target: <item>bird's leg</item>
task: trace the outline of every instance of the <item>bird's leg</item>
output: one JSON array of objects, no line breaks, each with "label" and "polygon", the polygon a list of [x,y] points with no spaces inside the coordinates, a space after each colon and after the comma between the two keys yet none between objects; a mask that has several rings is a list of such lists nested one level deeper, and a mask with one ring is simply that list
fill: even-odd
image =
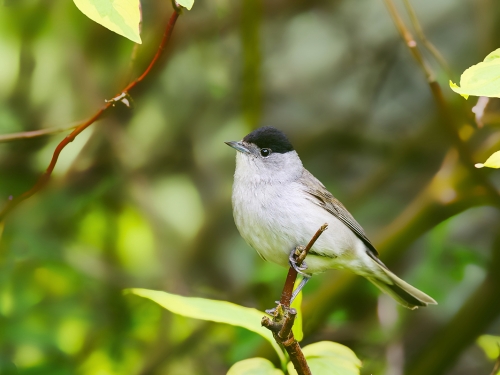
[{"label": "bird's leg", "polygon": [[292,296],[290,301],[290,305],[291,305],[296,297],[309,280],[311,277],[303,274],[302,280],[301,281],[295,290],[293,291]]},{"label": "bird's leg", "polygon": [[294,268],[297,273],[300,274],[305,277],[310,277],[306,273],[302,272],[307,269],[307,265],[305,261],[303,261],[301,265],[298,265],[296,259],[304,249],[304,247],[302,246],[298,246],[290,252],[289,257],[289,262],[290,266]]},{"label": "bird's leg", "polygon": [[[290,305],[291,305],[297,296],[309,280],[310,280],[311,276],[303,274],[302,273],[302,278],[299,284],[295,289],[292,294],[290,301]],[[265,310],[266,313],[270,315],[274,315],[276,311],[276,307],[274,308]],[[275,301],[275,303],[279,305],[280,301]]]},{"label": "bird's leg", "polygon": [[297,288],[293,291],[290,303],[291,304],[302,289],[309,280],[311,276],[302,271],[307,270],[307,266],[304,260],[300,265],[297,264],[297,260],[305,249],[303,246],[298,246],[293,250],[292,250],[289,256],[289,263],[295,270],[298,274],[302,275],[302,279]]}]

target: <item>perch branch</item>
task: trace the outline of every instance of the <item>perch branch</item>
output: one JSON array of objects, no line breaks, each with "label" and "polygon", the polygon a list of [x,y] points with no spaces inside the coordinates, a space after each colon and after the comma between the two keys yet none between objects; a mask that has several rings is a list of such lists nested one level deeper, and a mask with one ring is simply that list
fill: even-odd
[{"label": "perch branch", "polygon": [[[277,343],[285,349],[289,355],[290,359],[299,375],[311,375],[311,372],[298,342],[294,337],[292,330],[297,311],[290,307],[290,303],[294,285],[298,274],[294,267],[290,266],[280,300],[275,312],[272,321],[268,316],[263,317],[261,324],[273,332],[273,336]],[[294,254],[297,266],[301,265],[311,248],[322,233],[327,229],[328,225],[324,223],[309,242],[306,247],[298,246]]]},{"label": "perch branch", "polygon": [[130,103],[128,93],[131,90],[147,76],[160,58],[170,38],[179,14],[176,9],[171,16],[165,30],[162,40],[156,53],[146,70],[135,80],[126,86],[121,92],[111,99],[105,101],[105,105],[101,108],[91,117],[86,121],[79,125],[59,143],[54,152],[49,165],[45,172],[39,178],[32,188],[17,197],[10,199],[0,212],[0,223],[4,220],[7,214],[15,208],[19,204],[43,188],[49,180],[62,150],[71,142],[83,131],[100,118],[112,107],[118,102],[121,102],[128,106]]},{"label": "perch branch", "polygon": [[[286,307],[290,306],[291,297],[293,292],[293,288],[298,274],[296,270],[292,267],[290,267],[288,272],[283,290],[279,304]],[[296,255],[296,261],[297,267],[301,265],[308,253],[316,241],[323,232],[328,228],[328,224],[323,224],[318,230],[309,242],[305,248],[299,246],[296,250],[295,257]]]}]

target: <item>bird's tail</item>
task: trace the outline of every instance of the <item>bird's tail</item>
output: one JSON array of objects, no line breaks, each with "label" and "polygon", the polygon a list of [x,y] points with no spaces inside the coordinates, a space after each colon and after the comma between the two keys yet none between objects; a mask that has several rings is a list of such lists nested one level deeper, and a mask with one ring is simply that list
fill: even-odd
[{"label": "bird's tail", "polygon": [[381,290],[391,296],[399,303],[405,307],[413,310],[421,306],[426,306],[430,304],[438,304],[435,300],[429,296],[401,279],[384,266],[382,262],[378,261],[375,262],[386,277],[367,277],[370,282],[371,282]]}]

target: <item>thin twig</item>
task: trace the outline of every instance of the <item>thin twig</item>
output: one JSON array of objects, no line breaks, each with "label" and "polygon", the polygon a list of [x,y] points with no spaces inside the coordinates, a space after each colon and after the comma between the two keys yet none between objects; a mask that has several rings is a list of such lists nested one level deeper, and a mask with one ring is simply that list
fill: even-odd
[{"label": "thin twig", "polygon": [[[261,324],[273,332],[273,336],[277,343],[285,349],[289,355],[290,359],[299,375],[311,375],[311,372],[298,342],[294,337],[292,330],[297,311],[290,307],[290,301],[296,279],[298,274],[294,267],[290,266],[283,290],[280,302],[276,308],[272,321],[268,316],[263,317]],[[295,253],[296,265],[300,266],[316,241],[323,232],[328,228],[328,224],[323,224],[309,242],[306,247],[298,246]]]},{"label": "thin twig", "polygon": [[[290,306],[291,297],[293,292],[293,288],[298,274],[294,267],[290,267],[289,269],[283,289],[279,304],[286,307]],[[301,249],[301,253],[295,255],[298,255],[296,262],[297,266],[301,265],[308,253],[316,241],[323,232],[328,228],[328,224],[323,224],[318,230],[309,242],[305,248]]]},{"label": "thin twig", "polygon": [[318,230],[305,248],[297,258],[296,262],[297,266],[300,266],[306,257],[312,247],[322,233],[328,228],[328,223],[324,223]]},{"label": "thin twig", "polygon": [[395,24],[395,25],[410,51],[412,55],[426,76],[428,84],[443,120],[444,127],[458,152],[462,162],[476,181],[486,189],[491,199],[496,206],[500,207],[500,196],[497,190],[485,176],[481,171],[474,167],[475,163],[471,151],[466,143],[462,141],[458,131],[458,127],[449,107],[445,99],[440,86],[436,80],[433,72],[424,59],[413,36],[403,21],[392,1],[393,0],[384,0],[389,13]]},{"label": "thin twig", "polygon": [[61,128],[62,127],[55,127],[44,129],[37,130],[0,135],[0,143],[15,141],[19,140],[28,139],[50,135],[68,131],[74,129],[78,127],[80,123],[73,125]]},{"label": "thin twig", "polygon": [[450,68],[445,59],[434,45],[434,44],[427,39],[419,22],[415,12],[409,0],[404,0],[404,3],[412,24],[418,36],[424,45],[429,51],[447,74],[449,79],[453,81],[453,76]]},{"label": "thin twig", "polygon": [[93,116],[83,123],[79,125],[67,136],[59,143],[54,152],[48,168],[39,178],[33,187],[19,196],[9,200],[0,213],[0,222],[3,221],[7,214],[14,209],[17,205],[37,192],[46,185],[52,173],[62,150],[71,142],[84,130],[104,115],[110,108],[114,106],[117,101],[126,101],[128,96],[128,92],[132,89],[146,77],[155,65],[162,54],[169,40],[178,17],[179,13],[174,11],[167,24],[162,40],[156,53],[146,70],[134,81],[127,86],[111,100],[107,100],[104,106],[96,112]]}]

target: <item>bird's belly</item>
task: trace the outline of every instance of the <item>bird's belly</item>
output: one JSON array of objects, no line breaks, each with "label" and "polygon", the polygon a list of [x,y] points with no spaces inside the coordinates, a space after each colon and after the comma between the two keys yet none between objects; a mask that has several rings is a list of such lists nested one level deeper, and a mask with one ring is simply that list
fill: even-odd
[{"label": "bird's belly", "polygon": [[[251,246],[266,260],[287,267],[289,253],[299,245],[306,246],[315,233],[323,224],[327,223],[329,227],[316,242],[306,260],[308,266],[307,273],[315,274],[333,268],[342,268],[344,264],[355,258],[355,253],[361,241],[342,223],[327,211],[305,198],[292,204],[288,201],[281,199],[281,194],[276,193],[271,199],[259,199],[260,204],[256,202],[237,200],[233,195],[233,206],[235,222],[240,233],[247,243]],[[281,193],[286,197],[286,192]]]}]

